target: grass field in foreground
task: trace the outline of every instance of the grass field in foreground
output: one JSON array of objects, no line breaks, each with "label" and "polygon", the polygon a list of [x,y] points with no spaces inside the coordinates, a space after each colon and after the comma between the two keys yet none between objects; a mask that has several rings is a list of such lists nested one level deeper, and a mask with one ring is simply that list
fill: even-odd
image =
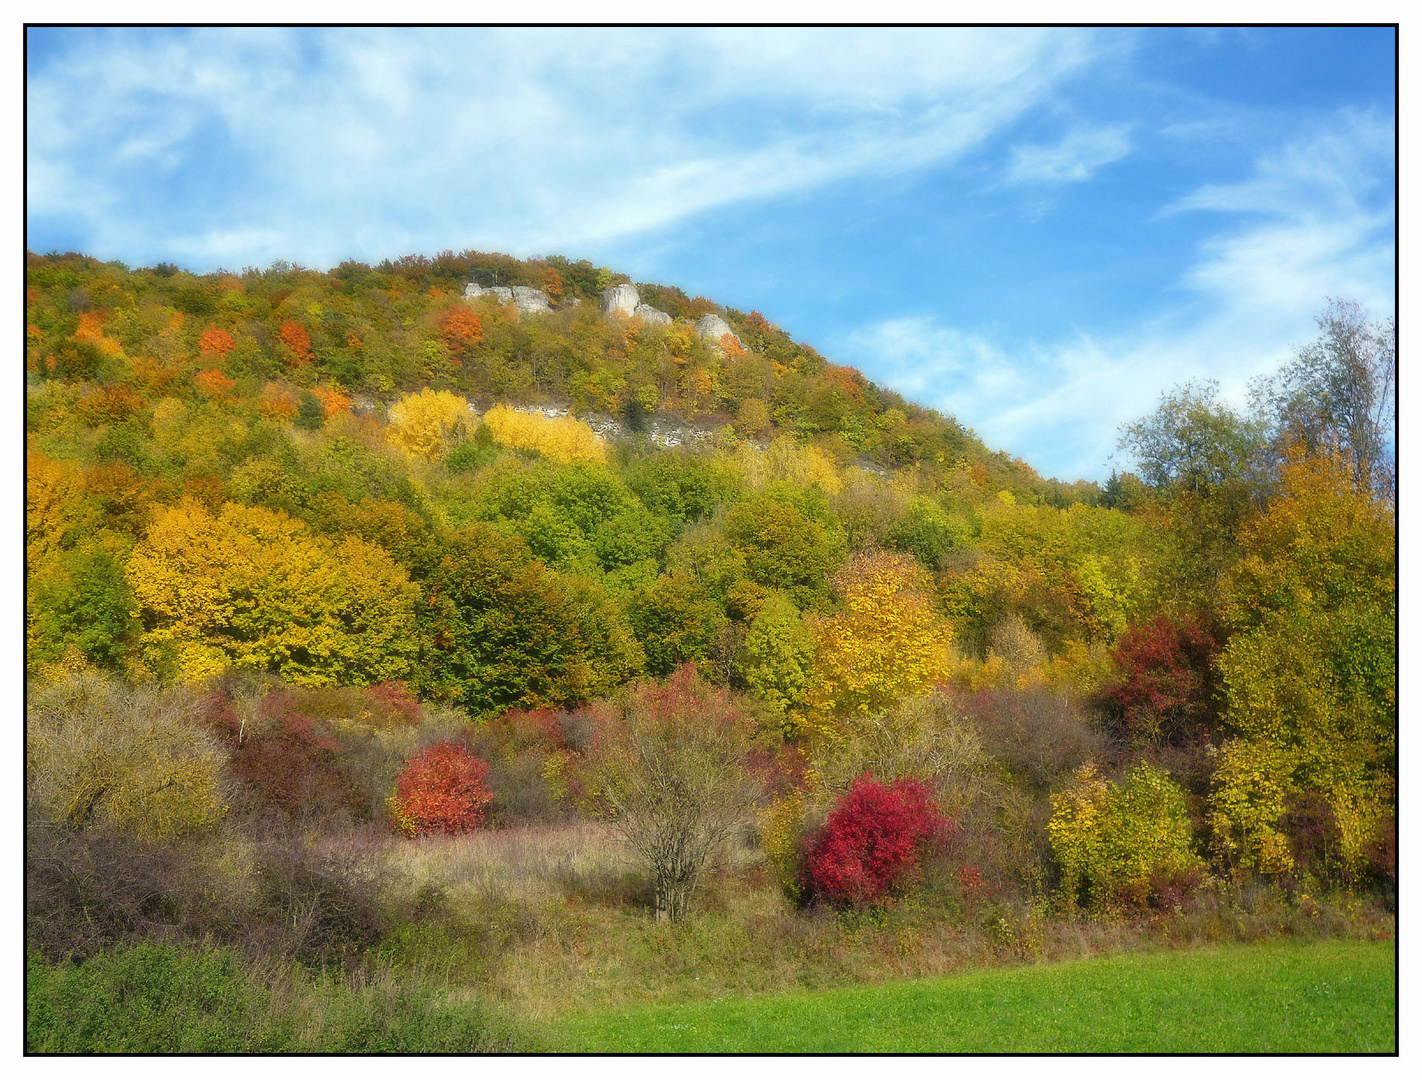
[{"label": "grass field in foreground", "polygon": [[609,1052],[1314,1052],[1375,1053],[1395,1050],[1395,948],[1393,944],[1331,943],[1245,945],[1119,956],[814,993],[724,1000],[592,1016],[569,1023],[559,1038],[564,1049]]}]

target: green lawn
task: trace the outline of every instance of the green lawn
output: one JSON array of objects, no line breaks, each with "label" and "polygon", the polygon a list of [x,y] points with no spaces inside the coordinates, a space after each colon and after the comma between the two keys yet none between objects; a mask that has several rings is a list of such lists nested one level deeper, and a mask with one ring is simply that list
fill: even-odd
[{"label": "green lawn", "polygon": [[610,1052],[1055,1052],[1393,1052],[1395,1048],[1395,948],[1393,944],[1331,943],[1246,945],[1120,956],[815,993],[724,1000],[592,1016],[568,1023],[557,1037],[565,1049]]}]

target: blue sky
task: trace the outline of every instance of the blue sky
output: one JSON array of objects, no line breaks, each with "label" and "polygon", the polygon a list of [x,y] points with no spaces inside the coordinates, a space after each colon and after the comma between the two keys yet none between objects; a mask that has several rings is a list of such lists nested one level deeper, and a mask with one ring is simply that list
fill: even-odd
[{"label": "blue sky", "polygon": [[76,250],[138,266],[169,260],[199,272],[291,261],[311,266],[467,248],[582,258],[764,315],[821,352],[960,420],[989,442],[1062,479],[1107,477],[1119,425],[1152,409],[1162,391],[1187,378],[1214,378],[1241,404],[1249,377],[1272,370],[1314,332],[1326,296],[1359,300],[1380,317],[1395,311],[1395,39],[1391,29],[1160,30],[29,30],[27,40],[27,241],[32,250]]}]

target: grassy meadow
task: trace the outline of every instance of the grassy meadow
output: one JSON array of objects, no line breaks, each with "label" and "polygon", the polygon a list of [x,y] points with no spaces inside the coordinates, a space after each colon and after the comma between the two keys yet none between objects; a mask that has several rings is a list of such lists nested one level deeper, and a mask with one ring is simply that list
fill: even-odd
[{"label": "grassy meadow", "polygon": [[245,949],[145,943],[99,949],[80,962],[29,958],[26,1045],[33,1052],[698,1052],[703,1051],[912,1052],[1390,1052],[1395,1024],[1393,918],[1343,896],[1297,902],[1263,889],[1223,890],[1173,915],[1131,919],[1069,918],[1007,900],[964,910],[930,876],[916,893],[875,911],[796,910],[768,875],[763,857],[749,842],[732,847],[700,892],[696,916],[676,926],[651,921],[644,878],[606,825],[581,823],[405,840],[366,831],[326,840],[330,858],[374,862],[386,917],[379,940],[343,963],[293,961],[250,941]]},{"label": "grassy meadow", "polygon": [[734,999],[592,1016],[572,1024],[563,1034],[565,1049],[596,1052],[1013,1053],[1387,1053],[1396,1049],[1395,949],[1389,944],[1286,944],[1221,947],[1108,957],[813,993]]}]

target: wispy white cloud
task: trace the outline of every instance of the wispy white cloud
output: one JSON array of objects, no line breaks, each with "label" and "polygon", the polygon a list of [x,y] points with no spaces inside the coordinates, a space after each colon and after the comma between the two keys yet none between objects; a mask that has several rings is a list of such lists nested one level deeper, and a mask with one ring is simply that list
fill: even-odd
[{"label": "wispy white cloud", "polygon": [[1201,258],[1184,279],[1188,287],[1230,309],[1276,311],[1316,307],[1324,295],[1347,296],[1389,313],[1395,304],[1393,284],[1395,207],[1391,185],[1393,169],[1393,123],[1371,115],[1343,114],[1322,131],[1261,158],[1250,176],[1235,183],[1205,185],[1166,208],[1167,214],[1204,211],[1230,216],[1230,226],[1201,244]]},{"label": "wispy white cloud", "polygon": [[1008,184],[1077,182],[1087,180],[1101,168],[1127,156],[1131,150],[1127,125],[1091,129],[1079,128],[1068,133],[1054,145],[1022,145],[1013,148],[1006,178]]},{"label": "wispy white cloud", "polygon": [[[28,78],[31,133],[27,147],[31,213],[79,221],[105,251],[140,259],[159,250],[232,261],[295,256],[316,264],[412,242],[418,248],[489,245],[526,251],[599,242],[663,226],[715,207],[802,191],[844,178],[889,176],[963,154],[1048,97],[1061,80],[1092,60],[1094,38],[1087,32],[678,30],[412,30],[240,31],[209,29],[178,35],[76,34],[70,48]],[[181,193],[163,207],[162,234],[131,196],[136,177],[179,177],[208,153],[225,158],[209,173],[221,220],[186,214]],[[281,238],[271,251],[224,249],[222,241],[269,232]],[[352,219],[365,219],[367,251],[352,250]],[[372,209],[385,223],[370,227]]]},{"label": "wispy white cloud", "polygon": [[1209,185],[1174,204],[1168,211],[1209,210],[1222,214],[1221,230],[1201,242],[1196,260],[1180,275],[1177,304],[1134,327],[1109,335],[1079,331],[1052,343],[1020,343],[943,324],[930,316],[888,319],[866,326],[845,340],[845,357],[900,391],[969,423],[994,448],[1009,448],[1049,475],[1103,479],[1110,466],[1120,425],[1152,410],[1161,392],[1190,377],[1216,377],[1227,399],[1243,407],[1250,378],[1275,370],[1295,346],[1315,337],[1314,317],[1329,296],[1357,299],[1379,316],[1393,313],[1393,201],[1384,188],[1392,169],[1385,122],[1345,114],[1320,132],[1261,158],[1251,175],[1236,183]]}]

